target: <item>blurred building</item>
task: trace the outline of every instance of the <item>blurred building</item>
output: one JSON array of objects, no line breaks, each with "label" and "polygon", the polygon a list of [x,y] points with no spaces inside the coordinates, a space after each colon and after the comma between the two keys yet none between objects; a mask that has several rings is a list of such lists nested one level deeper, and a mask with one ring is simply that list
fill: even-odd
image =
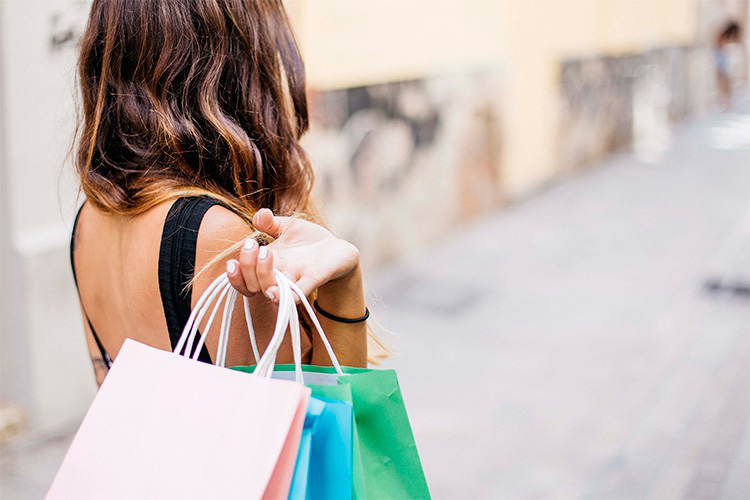
[{"label": "blurred building", "polygon": [[[659,154],[673,122],[713,107],[715,95],[712,46],[715,29],[731,17],[748,27],[748,0],[383,0],[376,2],[345,0],[289,0],[288,4],[307,62],[313,125],[305,141],[317,173],[317,194],[334,230],[359,245],[369,271],[390,260],[417,252],[439,238],[459,237],[468,221],[531,193],[616,151],[632,146],[646,158]],[[76,184],[66,159],[75,121],[74,48],[91,4],[84,0],[3,0],[0,4],[0,322],[0,386],[3,404],[25,412],[33,429],[51,433],[77,422],[96,390],[84,343],[78,304],[68,261],[68,235],[77,202]]]}]

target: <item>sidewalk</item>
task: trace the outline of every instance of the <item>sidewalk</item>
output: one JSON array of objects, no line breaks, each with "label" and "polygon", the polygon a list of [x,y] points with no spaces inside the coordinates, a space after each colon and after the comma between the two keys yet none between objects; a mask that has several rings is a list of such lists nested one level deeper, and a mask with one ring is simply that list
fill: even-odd
[{"label": "sidewalk", "polygon": [[[387,307],[373,307],[383,325],[399,334],[388,338],[400,354],[386,364],[397,369],[434,498],[750,498],[749,410],[750,302],[742,287],[750,283],[750,222],[746,219],[750,202],[750,106],[740,112],[711,117],[678,127],[669,150],[657,163],[647,163],[625,154],[467,228],[459,227],[433,250],[371,277],[369,285]],[[4,450],[1,457],[0,498],[42,498],[66,450],[69,437]]]},{"label": "sidewalk", "polygon": [[749,385],[750,370],[750,301],[747,294],[750,275],[750,105],[738,112],[713,116],[678,126],[669,148],[658,162],[647,163],[625,154],[466,229],[460,227],[433,251],[378,277],[372,284],[386,308],[380,315],[386,327],[401,334],[392,340],[400,354],[388,364],[397,368],[434,498],[750,498]]}]

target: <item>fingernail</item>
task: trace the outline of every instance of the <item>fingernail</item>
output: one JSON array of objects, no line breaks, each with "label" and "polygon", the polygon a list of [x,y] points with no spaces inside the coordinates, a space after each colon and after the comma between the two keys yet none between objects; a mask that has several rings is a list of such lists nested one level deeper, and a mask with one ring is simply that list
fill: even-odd
[{"label": "fingernail", "polygon": [[232,261],[228,261],[226,267],[227,273],[232,274],[236,271],[236,266],[234,262]]},{"label": "fingernail", "polygon": [[259,250],[258,257],[260,259],[265,259],[268,255],[268,250],[266,246],[261,246]]},{"label": "fingernail", "polygon": [[266,294],[267,297],[271,300],[275,300],[275,293],[274,295],[271,291],[267,291]]},{"label": "fingernail", "polygon": [[252,238],[247,238],[243,246],[243,250],[253,250],[256,244],[256,241]]}]

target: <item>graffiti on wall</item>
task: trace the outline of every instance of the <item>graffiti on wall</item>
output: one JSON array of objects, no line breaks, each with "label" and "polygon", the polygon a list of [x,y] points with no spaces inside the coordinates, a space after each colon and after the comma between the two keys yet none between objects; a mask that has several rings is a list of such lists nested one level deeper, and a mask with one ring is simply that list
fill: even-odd
[{"label": "graffiti on wall", "polygon": [[75,49],[81,37],[86,24],[90,8],[90,1],[86,0],[68,0],[64,2],[57,2],[50,11],[49,20],[49,48],[52,53],[68,49]]},{"label": "graffiti on wall", "polygon": [[492,73],[477,74],[424,79],[321,92],[311,94],[312,127],[304,142],[312,160],[316,175],[316,195],[332,227],[342,236],[354,241],[374,263],[406,254],[453,230],[455,223],[487,211],[499,203],[499,80]]},{"label": "graffiti on wall", "polygon": [[702,80],[712,73],[700,70],[701,59],[698,49],[682,47],[666,47],[635,55],[596,57],[563,61],[561,66],[560,87],[562,106],[560,128],[560,160],[563,170],[573,170],[592,163],[612,153],[632,145],[636,152],[648,157],[658,153],[666,148],[671,124],[696,110],[701,105],[697,92],[706,87]]}]

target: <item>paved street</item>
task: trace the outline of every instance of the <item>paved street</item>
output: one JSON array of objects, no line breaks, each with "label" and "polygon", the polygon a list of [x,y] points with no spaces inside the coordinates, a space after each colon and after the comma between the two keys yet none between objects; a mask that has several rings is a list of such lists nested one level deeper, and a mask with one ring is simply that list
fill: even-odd
[{"label": "paved street", "polygon": [[[434,498],[750,498],[749,372],[750,366],[750,218],[750,106],[743,110],[687,122],[676,128],[671,146],[657,161],[644,162],[627,153],[570,178],[499,213],[457,230],[429,251],[370,276],[369,284],[383,305],[374,307],[382,324],[395,333],[387,337],[400,354],[386,364],[397,369]],[[3,453],[1,498],[38,498],[43,495],[67,445],[67,437],[38,444],[19,446]]]},{"label": "paved street", "polygon": [[657,161],[644,162],[627,153],[569,179],[467,229],[459,228],[431,251],[382,274],[372,281],[386,309],[380,309],[385,326],[399,334],[391,338],[400,354],[388,364],[397,367],[428,477],[435,498],[750,498],[749,390],[750,326],[750,107],[678,125],[670,146]]}]

